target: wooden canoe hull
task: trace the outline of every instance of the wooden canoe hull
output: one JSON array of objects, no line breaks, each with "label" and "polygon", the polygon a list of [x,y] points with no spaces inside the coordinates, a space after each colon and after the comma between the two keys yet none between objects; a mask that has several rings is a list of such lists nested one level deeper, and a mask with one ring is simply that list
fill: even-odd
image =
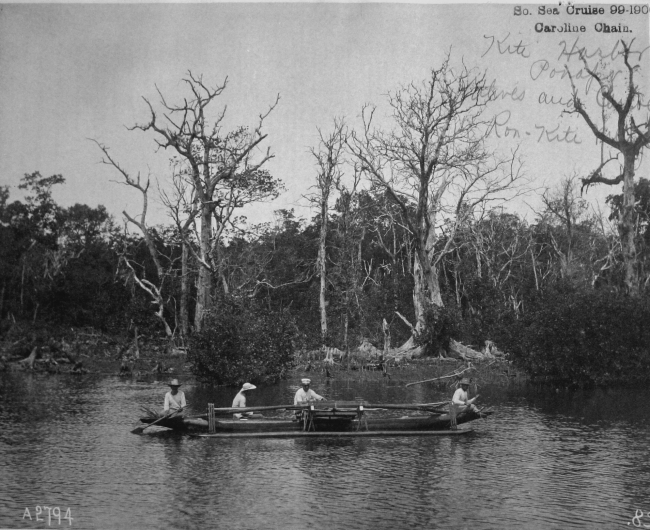
[{"label": "wooden canoe hull", "polygon": [[[350,433],[366,431],[371,432],[418,432],[451,430],[451,420],[448,414],[395,417],[372,417],[366,414],[359,425],[359,420],[355,417],[330,415],[326,417],[318,417],[314,419],[314,433]],[[215,433],[232,434],[240,433],[244,434],[259,433],[295,433],[304,432],[303,422],[289,419],[275,418],[239,420],[230,418],[215,420]],[[173,417],[160,422],[156,425],[184,432],[203,433],[208,434],[208,421],[202,418],[180,417]],[[467,411],[457,415],[456,421],[458,425],[476,420],[489,414],[478,414],[472,411]],[[141,418],[142,423],[152,423],[156,418]]]},{"label": "wooden canoe hull", "polygon": [[442,430],[431,430],[403,431],[399,430],[387,431],[357,431],[335,432],[312,432],[297,431],[275,432],[220,432],[212,434],[206,433],[190,433],[191,436],[210,438],[320,438],[326,437],[341,438],[364,437],[416,436],[455,436],[468,434],[474,431],[471,427],[462,427],[455,430],[446,429]]}]

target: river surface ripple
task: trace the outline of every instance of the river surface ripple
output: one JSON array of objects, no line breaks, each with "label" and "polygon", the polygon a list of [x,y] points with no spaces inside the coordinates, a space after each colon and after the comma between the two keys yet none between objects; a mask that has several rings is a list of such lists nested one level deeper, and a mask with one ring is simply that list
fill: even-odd
[{"label": "river surface ripple", "polygon": [[[457,529],[516,529],[627,528],[650,523],[650,393],[649,389],[570,392],[519,386],[480,388],[480,402],[496,411],[490,419],[474,422],[475,433],[460,437],[412,437],[329,439],[206,439],[189,437],[153,427],[140,436],[129,433],[141,413],[140,405],[160,407],[167,388],[163,383],[148,384],[90,375],[82,377],[0,373],[0,528],[167,529],[393,529],[398,528]],[[404,381],[376,382],[327,381],[314,377],[312,387],[329,398],[343,400],[362,398],[372,402],[431,402],[450,398],[449,389],[424,385],[405,388]],[[195,410],[204,410],[208,402],[228,407],[235,391],[189,384],[182,387]],[[291,402],[296,380],[251,392],[248,405],[265,405]],[[44,506],[70,514],[73,521],[49,518]]]}]

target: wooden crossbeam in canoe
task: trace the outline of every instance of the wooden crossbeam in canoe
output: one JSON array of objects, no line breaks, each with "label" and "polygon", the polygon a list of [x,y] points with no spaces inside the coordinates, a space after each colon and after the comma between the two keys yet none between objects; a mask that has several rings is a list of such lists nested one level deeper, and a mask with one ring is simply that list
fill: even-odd
[{"label": "wooden crossbeam in canoe", "polygon": [[[438,408],[448,403],[446,402],[415,404],[374,404],[363,401],[359,402],[353,401],[319,401],[296,405],[283,405],[235,408],[231,407],[223,408],[214,408],[214,414],[228,414],[269,411],[290,410],[304,410],[312,407],[316,410],[344,410],[356,411],[360,405],[367,409],[417,410],[427,412],[441,412]],[[190,416],[194,418],[207,418],[207,414],[202,414]]]}]

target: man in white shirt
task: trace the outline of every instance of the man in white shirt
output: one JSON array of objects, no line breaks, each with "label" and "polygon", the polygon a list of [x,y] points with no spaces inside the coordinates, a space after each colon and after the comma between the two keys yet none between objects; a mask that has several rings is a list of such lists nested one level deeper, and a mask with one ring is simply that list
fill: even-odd
[{"label": "man in white shirt", "polygon": [[179,391],[180,384],[177,379],[173,379],[169,384],[172,390],[165,395],[164,406],[164,412],[171,413],[179,410],[186,407],[186,401],[184,393],[185,392]]},{"label": "man in white shirt", "polygon": [[469,409],[475,412],[478,410],[473,403],[478,397],[478,395],[471,399],[468,399],[468,391],[470,384],[469,378],[463,378],[460,382],[460,387],[455,392],[452,398],[452,405],[454,406],[456,413],[460,413]]},{"label": "man in white shirt", "polygon": [[297,405],[311,401],[316,401],[325,399],[310,389],[311,380],[306,378],[301,380],[302,387],[295,393],[294,400],[294,405]]},{"label": "man in white shirt", "polygon": [[[246,408],[246,397],[244,393],[249,390],[252,390],[256,388],[256,386],[252,384],[248,383],[244,383],[241,389],[235,397],[232,403],[232,408]],[[243,416],[250,416],[253,414],[249,412],[244,414],[237,413],[232,415],[236,419],[240,419],[245,420],[249,418]]]}]

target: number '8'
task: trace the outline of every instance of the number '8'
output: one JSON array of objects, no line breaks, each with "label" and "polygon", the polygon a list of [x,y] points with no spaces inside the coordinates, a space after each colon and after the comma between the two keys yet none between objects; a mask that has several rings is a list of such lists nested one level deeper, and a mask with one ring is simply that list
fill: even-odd
[{"label": "number '8'", "polygon": [[[641,519],[644,515],[644,511],[638,509],[636,510],[635,511],[635,515],[632,519],[632,522],[635,527],[639,527],[650,528],[650,525],[646,524],[642,524]],[[648,512],[647,516],[650,516],[650,512]]]}]

